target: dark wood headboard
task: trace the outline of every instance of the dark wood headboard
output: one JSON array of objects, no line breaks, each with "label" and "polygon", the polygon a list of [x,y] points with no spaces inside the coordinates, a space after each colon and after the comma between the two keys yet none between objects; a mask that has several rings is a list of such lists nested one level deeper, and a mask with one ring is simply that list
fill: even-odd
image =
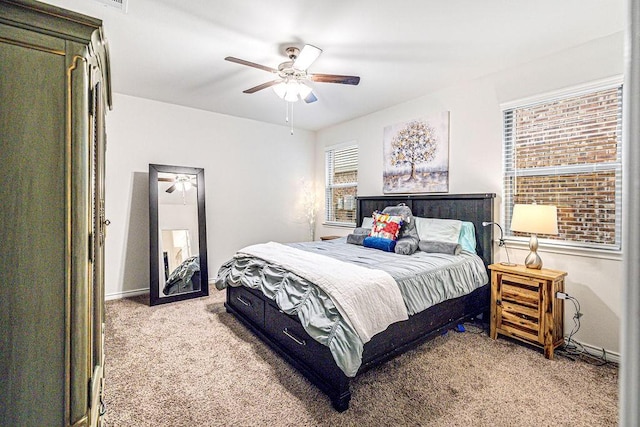
[{"label": "dark wood headboard", "polygon": [[382,196],[357,196],[357,225],[360,226],[364,217],[371,216],[374,211],[382,211],[385,207],[404,203],[411,209],[414,216],[429,218],[455,219],[472,222],[475,226],[476,242],[476,252],[483,260],[486,266],[493,263],[493,226],[482,227],[482,222],[492,222],[494,217],[494,193],[481,193],[479,194],[453,194],[431,195],[404,195]]}]

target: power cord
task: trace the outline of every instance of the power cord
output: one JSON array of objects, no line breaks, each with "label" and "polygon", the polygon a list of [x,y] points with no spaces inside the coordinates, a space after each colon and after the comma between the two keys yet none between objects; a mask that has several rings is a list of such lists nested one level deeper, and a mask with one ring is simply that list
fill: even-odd
[{"label": "power cord", "polygon": [[583,314],[581,313],[579,301],[575,298],[564,292],[557,292],[556,297],[560,299],[568,300],[572,302],[575,310],[573,318],[574,325],[567,337],[565,344],[555,352],[571,360],[579,359],[587,363],[597,366],[602,366],[608,364],[609,362],[606,357],[606,351],[602,348],[602,355],[598,356],[589,353],[581,343],[573,340],[573,336],[577,333],[581,326],[580,319]]}]

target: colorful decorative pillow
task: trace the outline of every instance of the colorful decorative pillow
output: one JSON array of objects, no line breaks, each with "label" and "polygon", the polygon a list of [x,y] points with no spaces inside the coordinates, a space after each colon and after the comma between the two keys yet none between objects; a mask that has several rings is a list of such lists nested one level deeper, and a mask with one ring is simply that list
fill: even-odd
[{"label": "colorful decorative pillow", "polygon": [[372,248],[382,250],[388,252],[394,252],[396,241],[394,240],[384,238],[380,237],[373,237],[369,236],[364,239],[363,244],[364,247]]},{"label": "colorful decorative pillow", "polygon": [[398,239],[408,236],[415,237],[416,243],[419,239],[416,227],[416,223],[413,215],[411,209],[407,206],[402,203],[396,206],[389,206],[385,207],[382,213],[387,214],[394,216],[399,216],[403,219],[403,223],[400,231],[398,237]]},{"label": "colorful decorative pillow", "polygon": [[395,241],[397,238],[403,222],[402,218],[399,216],[394,216],[387,214],[381,214],[377,212],[373,214],[373,225],[369,235],[372,237],[379,237]]}]

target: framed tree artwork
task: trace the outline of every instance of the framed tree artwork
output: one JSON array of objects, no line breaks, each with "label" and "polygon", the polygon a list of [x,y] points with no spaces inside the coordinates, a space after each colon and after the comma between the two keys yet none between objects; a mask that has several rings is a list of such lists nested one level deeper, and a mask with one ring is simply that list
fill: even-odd
[{"label": "framed tree artwork", "polygon": [[408,121],[384,127],[383,146],[383,193],[417,193],[448,192],[449,126],[449,111],[422,118]]}]

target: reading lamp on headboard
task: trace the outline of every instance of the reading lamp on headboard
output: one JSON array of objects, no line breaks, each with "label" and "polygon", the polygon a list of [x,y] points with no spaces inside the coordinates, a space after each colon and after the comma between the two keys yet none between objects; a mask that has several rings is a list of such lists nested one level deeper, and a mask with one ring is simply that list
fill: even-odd
[{"label": "reading lamp on headboard", "polygon": [[504,240],[503,230],[501,226],[496,222],[488,222],[484,221],[486,222],[482,222],[482,226],[487,227],[485,226],[494,225],[498,227],[500,231],[500,237],[498,243],[499,247],[504,247],[507,258],[507,262],[500,262],[500,264],[507,266],[515,266],[516,264],[510,262],[509,254]]}]

